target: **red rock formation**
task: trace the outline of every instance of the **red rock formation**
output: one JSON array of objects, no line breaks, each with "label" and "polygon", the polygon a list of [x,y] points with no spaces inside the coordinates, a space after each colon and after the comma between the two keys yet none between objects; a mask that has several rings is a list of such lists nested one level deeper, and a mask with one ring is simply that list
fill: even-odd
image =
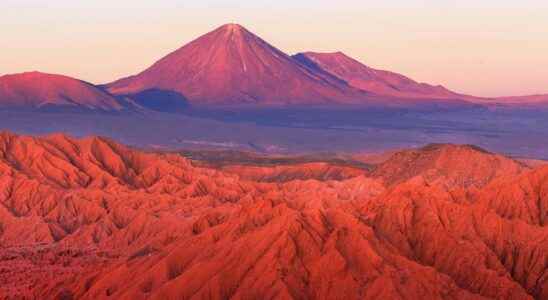
[{"label": "red rock formation", "polygon": [[[398,154],[379,166],[372,177],[365,175],[337,181],[298,180],[268,183],[251,182],[223,172],[195,166],[177,154],[144,153],[102,138],[74,139],[59,135],[42,138],[25,137],[4,133],[0,140],[0,297],[103,299],[109,297],[119,299],[228,299],[270,298],[293,299],[546,299],[548,295],[548,231],[546,227],[548,200],[548,167],[529,170],[512,160],[468,146],[437,145]],[[398,162],[406,168],[394,168]]]},{"label": "red rock formation", "polygon": [[392,157],[376,167],[371,176],[384,179],[387,184],[392,185],[398,184],[420,175],[430,184],[440,184],[452,187],[482,187],[496,178],[504,176],[515,176],[528,169],[527,165],[501,155],[490,153],[478,147],[467,145],[433,144],[414,150],[406,150],[395,153]]},{"label": "red rock formation", "polygon": [[116,111],[124,109],[123,105],[111,95],[104,91],[88,83],[65,76],[59,75],[48,74],[37,72],[24,73],[11,75],[7,75],[0,77],[0,107],[5,108],[31,109],[50,108],[67,108],[91,110]]},{"label": "red rock formation", "polygon": [[134,76],[122,79],[107,85],[110,92],[117,94],[134,94],[150,88],[180,92],[194,105],[217,104],[301,104],[314,103],[319,104],[349,102],[358,103],[366,97],[364,93],[350,87],[344,82],[324,72],[318,72],[298,63],[286,54],[272,46],[238,24],[228,24],[202,36],[163,58],[144,71]]},{"label": "red rock formation", "polygon": [[518,177],[506,176],[493,181],[480,192],[475,201],[491,208],[498,214],[508,219],[516,220],[520,220],[529,224],[545,227],[548,223],[548,166],[543,166],[530,172],[528,172]]},{"label": "red rock formation", "polygon": [[224,166],[220,169],[227,173],[237,174],[242,179],[263,182],[286,182],[294,180],[304,180],[313,179],[321,181],[334,180],[343,180],[365,175],[369,172],[365,170],[354,167],[336,165],[328,163],[304,163],[302,164],[271,166],[267,167],[263,166],[235,165]]},{"label": "red rock formation", "polygon": [[519,158],[518,161],[530,167],[534,168],[546,165],[548,165],[548,161],[546,160],[533,159],[529,159]]}]

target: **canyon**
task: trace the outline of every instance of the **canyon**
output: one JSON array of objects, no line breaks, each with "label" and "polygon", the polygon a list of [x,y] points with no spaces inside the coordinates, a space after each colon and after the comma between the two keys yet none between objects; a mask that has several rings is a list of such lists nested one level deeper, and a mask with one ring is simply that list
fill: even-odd
[{"label": "canyon", "polygon": [[260,298],[303,299],[548,299],[548,166],[543,162],[527,163],[470,145],[436,144],[388,153],[385,158],[357,163],[359,156],[347,161],[319,159],[277,159],[259,163],[257,158],[219,164],[187,157],[180,152],[141,150],[101,137],[73,138],[62,133],[39,137],[3,132],[0,139],[0,297],[10,299],[26,298],[87,299],[256,299]]}]

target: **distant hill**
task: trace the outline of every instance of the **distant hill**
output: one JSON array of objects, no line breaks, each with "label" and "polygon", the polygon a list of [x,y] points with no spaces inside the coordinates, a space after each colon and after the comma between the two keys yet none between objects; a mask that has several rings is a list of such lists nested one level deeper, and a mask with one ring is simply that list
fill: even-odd
[{"label": "distant hill", "polygon": [[49,74],[38,72],[30,72],[18,74],[0,76],[0,108],[4,108],[26,110],[68,110],[101,111],[117,112],[127,109],[135,104],[122,100],[118,99],[107,92],[89,83],[62,75]]}]

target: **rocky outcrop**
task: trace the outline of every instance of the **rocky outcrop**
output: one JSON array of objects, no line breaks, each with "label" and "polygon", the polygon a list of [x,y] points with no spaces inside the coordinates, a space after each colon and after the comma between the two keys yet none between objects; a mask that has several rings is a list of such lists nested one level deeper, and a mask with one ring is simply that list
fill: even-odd
[{"label": "rocky outcrop", "polygon": [[[242,299],[265,298],[291,299],[544,299],[548,297],[548,231],[546,226],[548,193],[548,168],[528,169],[510,159],[466,146],[439,145],[397,154],[374,170],[372,175],[364,174],[336,180],[297,179],[266,182],[241,178],[238,174],[194,166],[186,159],[174,154],[145,153],[102,138],[75,139],[60,135],[38,138],[3,133],[0,140],[0,297],[99,299],[111,297],[118,299]],[[455,164],[466,158],[472,159],[466,164]]]},{"label": "rocky outcrop", "polygon": [[389,185],[396,185],[417,176],[421,176],[430,184],[440,184],[450,187],[482,187],[496,178],[508,176],[513,177],[528,169],[526,165],[504,156],[488,152],[478,147],[470,145],[432,144],[421,148],[397,152],[387,160],[376,167],[371,176],[381,178]]}]

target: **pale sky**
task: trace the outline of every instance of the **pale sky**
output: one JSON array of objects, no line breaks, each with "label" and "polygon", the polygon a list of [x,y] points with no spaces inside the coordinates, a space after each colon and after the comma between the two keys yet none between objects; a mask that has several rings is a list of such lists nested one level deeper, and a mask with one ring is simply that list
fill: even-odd
[{"label": "pale sky", "polygon": [[404,74],[418,81],[443,85],[456,91],[482,96],[522,95],[548,92],[548,0],[463,0],[459,1],[439,0],[378,1],[362,0],[280,0],[276,1],[246,0],[231,1],[213,0],[187,1],[165,0],[79,0],[0,0],[0,75],[34,70],[68,75],[95,83],[105,83],[141,71],[163,56],[201,35],[225,23],[239,23],[289,54],[304,51],[342,51],[372,67],[389,70]]}]

